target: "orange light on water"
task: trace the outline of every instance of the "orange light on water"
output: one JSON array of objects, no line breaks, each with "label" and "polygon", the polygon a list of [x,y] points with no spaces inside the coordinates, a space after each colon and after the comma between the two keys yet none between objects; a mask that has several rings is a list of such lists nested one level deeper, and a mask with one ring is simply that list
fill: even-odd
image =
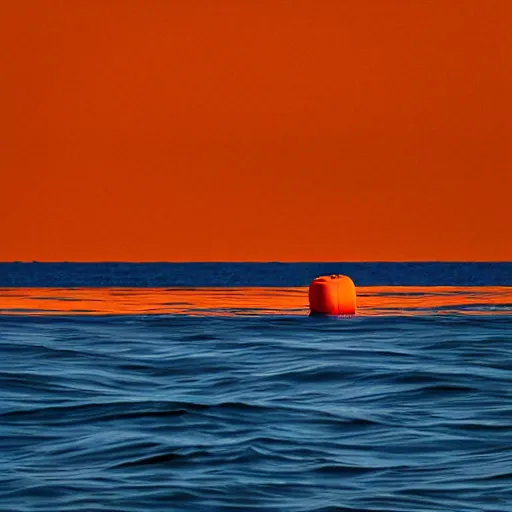
[{"label": "orange light on water", "polygon": [[189,289],[135,288],[82,288],[78,289],[20,288],[18,289],[0,289],[0,314],[28,314],[41,315],[62,314],[85,315],[90,314],[111,315],[140,314],[146,315],[155,314],[228,315],[241,314],[302,314],[308,310],[307,296],[303,292],[304,288],[193,288]]},{"label": "orange light on water", "polygon": [[[309,314],[308,301],[308,287],[274,288],[169,288],[84,288],[74,289],[42,288],[0,288],[0,315],[147,315],[164,314],[214,316],[263,315],[296,315],[303,316]],[[357,316],[415,315],[456,313],[475,314],[512,314],[512,287],[413,287],[381,286],[381,287],[357,287]]]},{"label": "orange light on water", "polygon": [[512,287],[482,286],[478,287],[440,286],[414,287],[410,286],[377,286],[375,287],[361,287],[357,288],[358,296],[359,312],[363,315],[379,315],[392,314],[398,312],[402,314],[420,315],[430,312],[436,312],[443,314],[454,312],[474,314],[485,313],[500,313],[490,308],[502,306],[509,306],[508,310],[502,312],[508,314],[512,313]]}]

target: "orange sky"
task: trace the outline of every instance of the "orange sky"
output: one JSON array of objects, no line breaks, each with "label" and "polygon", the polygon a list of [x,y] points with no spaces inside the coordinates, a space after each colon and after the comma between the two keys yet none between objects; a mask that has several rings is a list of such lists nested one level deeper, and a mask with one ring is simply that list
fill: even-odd
[{"label": "orange sky", "polygon": [[345,1],[253,0],[211,1],[15,0],[2,2],[0,21],[0,226],[0,260],[266,261],[465,260],[512,260],[511,61],[512,5],[509,0],[349,0]]}]

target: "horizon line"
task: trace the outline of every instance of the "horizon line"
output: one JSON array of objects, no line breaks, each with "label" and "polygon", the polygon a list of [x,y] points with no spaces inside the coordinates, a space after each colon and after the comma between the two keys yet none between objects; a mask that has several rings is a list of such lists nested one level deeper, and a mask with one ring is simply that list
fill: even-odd
[{"label": "horizon line", "polygon": [[31,260],[10,260],[0,261],[0,264],[103,264],[334,264],[399,263],[512,263],[512,260],[439,260],[419,259],[417,260],[343,260],[338,261],[334,260],[296,260],[290,261],[268,260],[196,260],[192,261],[178,260],[173,261],[167,260],[146,260],[142,261],[132,260]]}]

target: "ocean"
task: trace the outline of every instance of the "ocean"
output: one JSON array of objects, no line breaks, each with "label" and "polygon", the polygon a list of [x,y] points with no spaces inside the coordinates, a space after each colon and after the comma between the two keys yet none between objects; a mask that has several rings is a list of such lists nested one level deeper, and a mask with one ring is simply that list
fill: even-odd
[{"label": "ocean", "polygon": [[[0,263],[0,512],[280,511],[293,512],[512,512],[512,263]],[[334,273],[348,274],[356,284],[359,311],[354,317],[308,317],[307,287],[315,276]]]}]

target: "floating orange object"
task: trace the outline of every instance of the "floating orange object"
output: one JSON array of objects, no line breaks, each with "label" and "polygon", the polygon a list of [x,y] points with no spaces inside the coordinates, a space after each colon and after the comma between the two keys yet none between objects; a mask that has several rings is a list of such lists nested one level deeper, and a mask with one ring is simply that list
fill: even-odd
[{"label": "floating orange object", "polygon": [[352,315],[356,313],[356,294],[354,282],[347,276],[336,274],[326,276],[320,276],[313,280],[309,288],[309,302],[312,315],[313,314],[342,315]]}]

